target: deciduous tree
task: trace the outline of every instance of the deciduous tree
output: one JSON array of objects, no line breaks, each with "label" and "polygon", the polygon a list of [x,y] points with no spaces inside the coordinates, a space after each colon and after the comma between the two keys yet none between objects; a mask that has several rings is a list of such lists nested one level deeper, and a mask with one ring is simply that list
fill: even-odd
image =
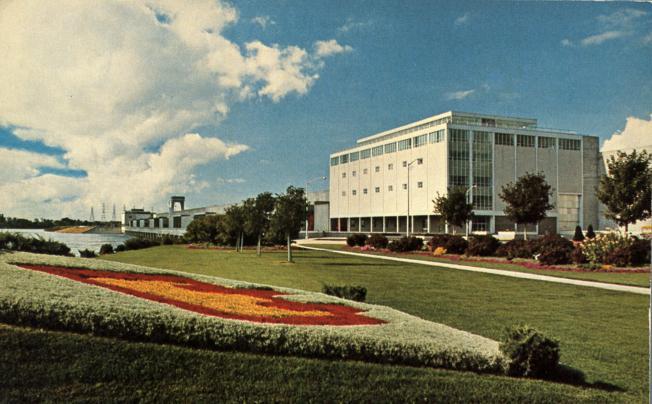
[{"label": "deciduous tree", "polygon": [[499,196],[505,202],[506,206],[504,210],[508,218],[516,223],[524,225],[524,239],[527,239],[527,224],[535,224],[545,218],[548,210],[553,209],[554,205],[550,203],[550,196],[552,195],[551,186],[546,182],[544,174],[540,173],[528,173],[518,178],[516,182],[507,184],[502,187]]},{"label": "deciduous tree", "polygon": [[[473,215],[473,204],[467,202],[466,188],[460,187],[449,188],[447,195],[440,195],[439,192],[434,200],[433,199],[435,213],[441,215],[443,220],[450,225],[461,227],[466,224],[468,220],[472,219]],[[453,230],[455,233],[455,226]]]},{"label": "deciduous tree", "polygon": [[245,217],[244,228],[246,233],[257,236],[257,255],[261,256],[261,240],[264,233],[268,230],[272,213],[275,205],[275,198],[270,192],[265,192],[260,194],[255,198],[250,198],[245,201],[243,205],[244,209],[244,219]]},{"label": "deciduous tree", "polygon": [[288,257],[288,262],[292,262],[291,238],[297,237],[302,225],[306,218],[308,203],[303,188],[298,188],[291,186],[287,188],[285,194],[277,195],[276,200],[275,209],[273,214],[271,223],[274,230],[285,235],[287,243]]}]

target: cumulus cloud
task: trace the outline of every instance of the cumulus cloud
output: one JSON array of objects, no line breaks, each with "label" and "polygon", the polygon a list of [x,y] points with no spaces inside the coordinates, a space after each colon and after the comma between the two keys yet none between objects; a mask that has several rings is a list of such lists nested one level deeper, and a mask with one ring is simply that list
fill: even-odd
[{"label": "cumulus cloud", "polygon": [[334,39],[325,41],[319,41],[315,42],[315,52],[316,56],[321,57],[326,57],[338,54],[350,52],[354,49],[348,45],[341,45]]},{"label": "cumulus cloud", "polygon": [[275,25],[276,23],[275,21],[270,18],[272,17],[266,16],[257,16],[253,18],[252,17],[251,22],[258,25],[262,28],[265,29],[269,26],[271,25]]},{"label": "cumulus cloud", "polygon": [[628,117],[626,123],[625,128],[621,131],[615,132],[609,139],[605,141],[602,147],[602,151],[605,152],[617,150],[630,151],[634,149],[640,150],[645,149],[652,152],[652,114],[648,120],[635,117]]},{"label": "cumulus cloud", "polygon": [[[617,39],[633,35],[637,30],[641,18],[649,13],[638,9],[626,8],[614,12],[610,14],[600,15],[595,18],[599,31],[598,33],[584,37],[576,42],[583,47],[600,45],[608,41]],[[561,46],[570,47],[574,46],[574,42],[567,38],[561,40]],[[642,42],[645,43],[645,38]]]},{"label": "cumulus cloud", "polygon": [[571,47],[573,46],[573,42],[569,39],[567,38],[565,38],[561,40],[561,45],[565,47]]},{"label": "cumulus cloud", "polygon": [[[49,161],[48,166],[81,170],[87,173],[85,179],[38,175],[36,162],[14,153],[0,160],[0,171],[11,172],[12,183],[2,183],[2,193],[19,188],[26,194],[0,201],[0,212],[49,201],[49,216],[58,216],[59,212],[84,211],[99,200],[121,204],[158,204],[171,192],[182,192],[190,183],[200,187],[195,178],[197,167],[221,159],[226,159],[248,150],[245,144],[230,145],[217,138],[220,129],[211,129],[209,133],[195,134],[196,128],[216,128],[228,113],[232,104],[253,97],[267,98],[276,102],[292,94],[305,95],[318,78],[327,55],[293,46],[284,47],[255,40],[239,45],[224,36],[223,31],[238,21],[238,11],[228,4],[213,0],[182,2],[171,0],[138,0],[131,2],[88,2],[81,0],[68,0],[52,3],[35,0],[17,0],[2,4],[0,11],[0,123],[20,128],[14,131],[17,137],[63,149],[65,166]],[[45,186],[46,179],[53,184],[45,189],[62,189],[62,199],[33,188]]]},{"label": "cumulus cloud", "polygon": [[63,164],[56,159],[55,157],[27,151],[4,148],[0,148],[0,162],[14,162],[14,164],[3,164],[0,173],[0,183],[7,183],[11,181],[20,180],[36,176],[40,173],[40,168],[64,168]]},{"label": "cumulus cloud", "polygon": [[470,18],[469,13],[466,13],[461,16],[457,17],[454,22],[455,25],[458,26],[464,25],[468,23],[469,19]]}]

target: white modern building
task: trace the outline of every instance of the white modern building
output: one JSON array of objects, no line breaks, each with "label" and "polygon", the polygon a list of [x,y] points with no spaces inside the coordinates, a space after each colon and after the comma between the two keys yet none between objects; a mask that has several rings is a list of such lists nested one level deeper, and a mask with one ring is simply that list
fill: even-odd
[{"label": "white modern building", "polygon": [[433,200],[437,194],[446,194],[448,187],[465,186],[476,209],[472,227],[473,232],[513,232],[516,226],[504,216],[504,204],[499,197],[501,187],[528,172],[542,172],[553,189],[552,203],[556,206],[538,226],[529,228],[528,232],[572,232],[576,226],[599,226],[598,203],[593,192],[598,183],[600,159],[598,138],[569,131],[540,128],[536,119],[496,116],[451,111],[358,139],[355,146],[330,155],[330,232],[366,232],[405,233],[409,221],[411,233],[421,234],[453,231],[433,211]]}]

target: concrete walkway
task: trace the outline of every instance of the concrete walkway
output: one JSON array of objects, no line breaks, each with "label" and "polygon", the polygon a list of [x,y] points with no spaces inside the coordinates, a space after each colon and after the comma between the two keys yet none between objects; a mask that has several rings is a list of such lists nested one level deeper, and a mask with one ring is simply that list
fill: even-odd
[{"label": "concrete walkway", "polygon": [[590,287],[615,291],[646,295],[650,295],[650,289],[644,287],[640,287],[598,282],[573,279],[505,270],[501,270],[471,266],[405,258],[377,255],[335,250],[324,248],[320,248],[303,245],[295,245],[303,249],[328,252],[337,254],[354,256],[413,264],[456,269],[473,272],[484,273],[502,276],[557,283],[579,286]]}]

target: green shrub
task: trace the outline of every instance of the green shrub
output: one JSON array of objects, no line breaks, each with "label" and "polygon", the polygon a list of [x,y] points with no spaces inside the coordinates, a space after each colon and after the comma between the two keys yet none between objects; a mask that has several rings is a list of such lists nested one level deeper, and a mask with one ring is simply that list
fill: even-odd
[{"label": "green shrub", "polygon": [[357,285],[350,285],[340,286],[325,284],[322,289],[322,292],[326,294],[346,299],[360,302],[364,302],[366,298],[367,290],[365,287]]},{"label": "green shrub", "polygon": [[538,253],[538,260],[541,264],[548,265],[560,265],[569,264],[571,261],[571,257],[574,247],[572,242],[558,235],[547,235],[536,240],[536,250]]},{"label": "green shrub", "polygon": [[630,247],[631,265],[644,265],[650,263],[651,259],[651,245],[650,240],[634,238],[634,241]]},{"label": "green shrub", "polygon": [[580,247],[575,247],[572,252],[571,255],[571,259],[574,264],[579,264],[577,265],[586,264],[588,261],[585,256]]},{"label": "green shrub", "polygon": [[410,236],[412,237],[403,237],[397,240],[392,241],[388,244],[388,248],[393,252],[408,252],[412,251],[421,250],[423,246],[423,240],[420,238]]},{"label": "green shrub", "polygon": [[593,228],[592,224],[589,224],[586,234],[586,238],[591,239],[595,238],[596,236],[596,235]]},{"label": "green shrub", "polygon": [[[633,260],[640,260],[640,251],[635,238],[619,232],[611,232],[597,235],[595,238],[585,240],[581,245],[582,251],[589,262],[599,264],[611,264],[616,265],[614,262],[621,264],[627,261],[623,266],[631,264]],[[631,255],[634,251],[634,257]]]},{"label": "green shrub", "polygon": [[103,244],[100,248],[99,253],[100,255],[111,254],[114,252],[113,246],[110,244]]},{"label": "green shrub", "polygon": [[124,244],[121,244],[117,246],[114,251],[117,252],[121,252],[126,251],[126,248]]},{"label": "green shrub", "polygon": [[367,240],[367,235],[357,233],[359,234],[353,234],[348,236],[346,242],[349,247],[360,246],[360,247],[364,246]]},{"label": "green shrub", "polygon": [[135,250],[153,247],[155,246],[159,246],[160,244],[158,241],[140,238],[132,238],[125,241],[124,244],[126,250]]},{"label": "green shrub", "polygon": [[95,251],[89,249],[86,249],[82,250],[78,250],[82,258],[93,258],[97,256],[95,252]]},{"label": "green shrub", "polygon": [[368,245],[376,249],[383,249],[387,248],[389,241],[387,237],[381,234],[372,234],[366,241],[367,245]]},{"label": "green shrub", "polygon": [[496,256],[507,257],[508,259],[519,258],[533,258],[535,246],[532,241],[519,239],[514,239],[505,243],[498,247],[495,253]]},{"label": "green shrub", "polygon": [[167,236],[167,235],[162,238],[161,243],[163,245],[171,245],[175,244],[175,238],[171,236]]},{"label": "green shrub", "polygon": [[71,255],[71,251],[69,247],[63,243],[51,240],[46,240],[40,236],[33,237],[25,236],[19,233],[10,233],[0,232],[0,250],[22,251],[27,252],[52,255],[69,256]]},{"label": "green shrub", "polygon": [[572,239],[573,241],[580,242],[584,240],[585,239],[584,235],[580,226],[576,226],[574,235]]},{"label": "green shrub", "polygon": [[437,247],[441,247],[445,248],[447,253],[454,254],[463,254],[468,247],[468,242],[461,236],[455,235],[441,234],[437,234],[432,237],[428,244],[430,246],[431,250],[435,250]]},{"label": "green shrub", "polygon": [[558,341],[548,337],[528,325],[512,326],[506,330],[504,337],[500,344],[500,349],[509,361],[507,365],[506,373],[511,376],[520,376],[546,378],[556,378],[559,368],[559,363],[560,353]]},{"label": "green shrub", "polygon": [[475,235],[471,236],[466,251],[466,255],[475,256],[489,256],[494,255],[497,249],[501,245],[500,241],[491,235]]}]

